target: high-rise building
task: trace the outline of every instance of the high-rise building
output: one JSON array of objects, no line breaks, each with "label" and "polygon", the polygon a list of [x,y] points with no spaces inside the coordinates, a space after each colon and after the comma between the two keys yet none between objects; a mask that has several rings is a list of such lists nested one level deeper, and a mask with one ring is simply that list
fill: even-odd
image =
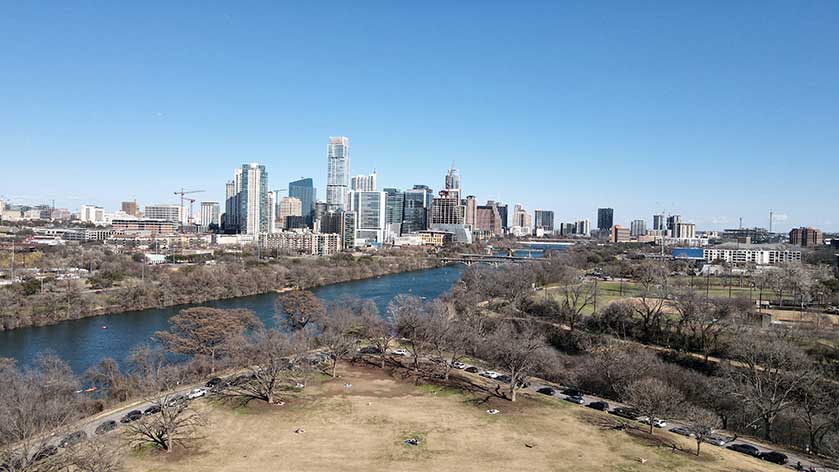
[{"label": "high-rise building", "polygon": [[667,225],[666,229],[669,231],[672,236],[675,236],[676,226],[682,222],[682,218],[681,215],[672,215],[667,218]]},{"label": "high-rise building", "polygon": [[302,178],[299,180],[293,181],[288,184],[288,196],[298,198],[301,202],[301,215],[305,218],[307,225],[312,226],[314,220],[314,216],[317,193],[316,189],[311,178]]},{"label": "high-rise building", "polygon": [[272,210],[269,200],[267,185],[267,173],[264,165],[256,163],[243,164],[241,169],[237,174],[241,182],[238,198],[238,210],[239,232],[251,235],[256,235],[263,232],[270,232]]},{"label": "high-rise building", "polygon": [[302,217],[302,204],[301,200],[295,197],[287,196],[280,199],[278,218],[283,229],[288,229],[289,227],[287,219],[292,216],[298,216]]},{"label": "high-rise building", "polygon": [[611,228],[611,241],[616,243],[627,242],[631,241],[630,234],[630,228],[625,228],[619,225],[616,225]]},{"label": "high-rise building", "polygon": [[486,205],[476,206],[476,218],[475,227],[480,230],[493,235],[500,236],[504,234],[504,229],[500,212],[498,206],[492,201],[488,201]]},{"label": "high-rise building", "polygon": [[345,212],[339,212],[343,217],[341,228],[341,235],[342,247],[345,249],[349,249],[355,247],[356,214],[352,211],[347,211]]},{"label": "high-rise building", "polygon": [[508,205],[499,203],[493,202],[497,209],[499,213],[503,230],[504,232],[509,228],[508,221]]},{"label": "high-rise building", "polygon": [[471,228],[475,228],[476,226],[477,201],[475,196],[470,195],[465,198],[465,224]]},{"label": "high-rise building", "polygon": [[104,208],[92,205],[80,205],[79,220],[86,223],[92,223],[98,225],[105,224]]},{"label": "high-rise building", "polygon": [[121,211],[131,216],[138,217],[140,216],[139,208],[136,200],[132,201],[125,201],[121,202]]},{"label": "high-rise building", "polygon": [[375,169],[372,174],[368,175],[358,175],[351,178],[350,190],[355,191],[377,191],[377,174]]},{"label": "high-rise building", "polygon": [[653,230],[664,231],[666,228],[665,224],[666,218],[664,214],[654,214],[653,217]]},{"label": "high-rise building", "polygon": [[277,223],[278,211],[278,198],[279,192],[275,191],[267,191],[268,201],[268,213],[269,211],[268,220],[268,233],[276,233],[278,229]]},{"label": "high-rise building", "polygon": [[633,237],[643,236],[646,235],[646,224],[645,220],[641,219],[636,219],[631,222],[630,227],[630,235]]},{"label": "high-rise building", "polygon": [[598,231],[609,231],[614,225],[613,223],[614,211],[612,208],[598,208]]},{"label": "high-rise building", "polygon": [[355,213],[355,218],[354,245],[359,246],[370,244],[380,244],[384,243],[386,195],[384,192],[370,191],[352,191],[348,193],[348,198],[350,205],[350,212]]},{"label": "high-rise building", "polygon": [[541,229],[547,232],[552,232],[554,229],[554,212],[550,210],[540,210],[536,209],[534,213],[534,225],[535,229]]},{"label": "high-rise building", "polygon": [[144,209],[144,216],[149,219],[153,219],[182,223],[184,213],[183,209],[180,205],[172,204],[157,204],[155,205],[146,205]]},{"label": "high-rise building", "polygon": [[350,161],[349,154],[349,138],[345,137],[330,137],[327,153],[328,161],[328,170],[326,194],[326,201],[330,210],[343,209],[347,206],[347,195],[349,184]]},{"label": "high-rise building", "polygon": [[401,229],[404,216],[404,193],[395,188],[386,188],[382,190],[386,195],[385,213],[386,239],[391,240],[401,235]]},{"label": "high-rise building", "polygon": [[218,228],[220,223],[220,206],[218,202],[204,201],[200,203],[200,221],[204,231],[213,227]]},{"label": "high-rise building", "polygon": [[433,198],[432,203],[430,224],[432,228],[435,225],[463,225],[465,219],[464,208],[460,203],[460,199],[453,195],[447,190],[441,190],[438,197]]},{"label": "high-rise building", "polygon": [[343,212],[339,211],[327,211],[320,216],[319,223],[319,231],[322,233],[329,233],[340,234],[342,233],[343,219]]},{"label": "high-rise building", "polygon": [[573,223],[561,223],[560,226],[560,235],[565,236],[569,236],[574,234],[575,232],[575,224]]},{"label": "high-rise building", "polygon": [[225,210],[222,223],[222,230],[226,233],[239,233],[239,203],[238,201],[241,184],[241,169],[237,169],[234,173],[234,179],[225,183]]},{"label": "high-rise building", "polygon": [[405,190],[404,195],[403,217],[401,233],[404,234],[414,233],[428,228],[428,215],[431,205],[430,190],[427,186],[421,185],[415,185],[413,189]]},{"label": "high-rise building", "polygon": [[673,225],[671,232],[672,237],[680,239],[692,239],[696,237],[695,232],[695,224],[691,223],[686,223],[678,222]]},{"label": "high-rise building", "polygon": [[575,223],[574,234],[584,236],[588,237],[591,232],[591,225],[590,220],[586,219],[584,220],[580,220]]},{"label": "high-rise building", "polygon": [[809,227],[801,227],[799,228],[794,228],[790,231],[789,236],[790,244],[805,247],[816,247],[824,245],[824,239],[822,231],[818,229]]},{"label": "high-rise building", "polygon": [[454,168],[454,162],[452,166],[448,172],[445,179],[444,189],[448,191],[448,195],[460,201],[461,195],[461,178],[458,170]]}]

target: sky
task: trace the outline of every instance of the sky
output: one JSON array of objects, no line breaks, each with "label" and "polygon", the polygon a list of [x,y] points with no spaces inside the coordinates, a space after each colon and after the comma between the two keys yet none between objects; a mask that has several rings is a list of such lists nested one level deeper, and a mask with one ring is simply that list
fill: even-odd
[{"label": "sky", "polygon": [[770,209],[776,213],[775,229],[806,225],[839,232],[839,2],[829,0],[797,1],[476,1],[233,2],[211,1],[48,1],[0,3],[0,196],[15,203],[50,203],[75,210],[82,204],[97,204],[116,211],[121,200],[177,204],[176,189],[204,189],[197,199],[223,201],[225,183],[242,163],[257,162],[267,165],[270,189],[285,188],[290,180],[312,176],[321,199],[325,198],[328,136],[349,136],[352,175],[378,172],[380,187],[408,188],[421,182],[439,190],[452,163],[460,170],[464,194],[556,212],[555,221],[596,220],[597,207],[614,207],[616,224],[662,212],[679,214],[702,229],[744,226],[767,226]]}]

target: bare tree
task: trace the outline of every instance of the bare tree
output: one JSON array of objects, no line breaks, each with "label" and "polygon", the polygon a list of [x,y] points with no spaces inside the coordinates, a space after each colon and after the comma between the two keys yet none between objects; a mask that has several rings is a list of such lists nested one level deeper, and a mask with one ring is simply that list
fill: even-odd
[{"label": "bare tree", "polygon": [[742,336],[732,349],[730,356],[731,361],[723,369],[723,374],[730,382],[732,394],[753,410],[762,423],[765,440],[772,440],[772,427],[775,420],[780,413],[793,405],[794,395],[797,386],[807,381],[813,374],[809,359],[786,333],[778,332],[767,334],[753,334],[749,336]]},{"label": "bare tree", "polygon": [[189,402],[178,398],[170,393],[160,393],[148,399],[160,412],[145,416],[126,425],[125,436],[133,447],[141,447],[145,445],[150,445],[156,448],[170,453],[177,447],[188,448],[203,438],[202,430],[207,424],[206,418],[190,407]]},{"label": "bare tree", "polygon": [[584,313],[587,308],[593,305],[596,299],[596,288],[595,284],[585,281],[580,273],[576,272],[567,275],[560,283],[560,318],[569,328],[572,333],[584,318]]},{"label": "bare tree", "polygon": [[362,335],[364,329],[361,317],[354,312],[351,305],[332,305],[330,316],[323,321],[323,329],[317,337],[317,342],[320,347],[324,348],[329,355],[331,376],[335,379],[338,362],[353,353],[356,345]]},{"label": "bare tree", "polygon": [[720,422],[719,418],[716,414],[704,409],[696,407],[692,407],[687,410],[684,418],[686,430],[691,434],[696,442],[696,455],[700,456],[700,448],[702,443],[708,440],[709,437],[713,435],[716,430],[720,426]]},{"label": "bare tree", "polygon": [[684,398],[679,390],[656,378],[647,377],[633,382],[627,388],[627,402],[634,407],[642,415],[647,417],[649,425],[649,433],[653,435],[655,418],[667,418],[677,412],[684,402]]},{"label": "bare tree", "polygon": [[116,361],[111,358],[104,358],[96,365],[88,369],[84,376],[85,380],[96,386],[98,392],[103,393],[106,398],[110,398],[117,401],[125,401],[129,399],[131,395],[136,393],[137,387],[132,378],[122,373]]},{"label": "bare tree", "polygon": [[386,319],[373,312],[366,312],[361,315],[361,322],[363,325],[363,334],[367,342],[379,352],[380,364],[381,368],[385,367],[387,356],[387,351],[397,336],[394,324],[390,319]]},{"label": "bare tree", "polygon": [[795,404],[794,409],[795,415],[806,427],[810,451],[817,454],[822,452],[824,441],[828,434],[839,429],[839,411],[837,411],[835,401],[837,389],[833,384],[822,381],[815,381],[811,382],[802,382],[797,388],[795,394]]},{"label": "bare tree", "polygon": [[516,393],[524,384],[528,376],[545,367],[550,360],[550,349],[545,340],[542,331],[533,324],[523,324],[518,327],[511,322],[505,322],[498,325],[492,334],[486,341],[484,354],[488,360],[509,372],[510,380],[509,385],[510,401],[516,401]]},{"label": "bare tree", "polygon": [[626,400],[629,385],[634,381],[644,377],[655,370],[661,365],[661,361],[648,350],[638,345],[617,340],[609,337],[591,340],[591,344],[586,347],[587,352],[591,353],[591,357],[574,372],[575,382],[579,388],[587,385],[590,391],[598,391],[605,396],[622,400]]},{"label": "bare tree", "polygon": [[232,346],[230,341],[235,338],[240,338],[246,330],[260,324],[258,319],[254,313],[248,310],[227,310],[203,307],[184,309],[170,319],[171,327],[169,331],[158,331],[155,335],[168,350],[174,353],[190,355],[205,355],[211,360],[212,371],[215,371],[217,359],[227,354]]},{"label": "bare tree", "polygon": [[275,306],[275,319],[279,325],[284,326],[291,330],[304,330],[309,326],[323,322],[326,316],[326,308],[319,298],[311,292],[307,290],[295,290],[283,294],[277,298]]},{"label": "bare tree", "polygon": [[686,352],[694,348],[703,354],[706,362],[712,352],[720,346],[720,338],[730,327],[730,315],[727,301],[714,300],[691,288],[685,288],[675,292],[671,300],[679,315],[677,326],[682,338],[682,347]]},{"label": "bare tree", "polygon": [[421,358],[428,336],[427,330],[428,324],[426,321],[427,315],[424,304],[420,298],[415,296],[400,294],[395,297],[388,305],[388,313],[395,322],[396,331],[403,338],[407,340],[410,346],[414,371],[418,376],[419,372],[419,359]]},{"label": "bare tree", "polygon": [[638,295],[631,305],[634,312],[641,322],[642,335],[645,342],[651,340],[661,331],[662,318],[665,312],[666,304],[670,290],[667,274],[665,267],[650,263],[644,263],[637,268],[635,276],[638,288]]}]

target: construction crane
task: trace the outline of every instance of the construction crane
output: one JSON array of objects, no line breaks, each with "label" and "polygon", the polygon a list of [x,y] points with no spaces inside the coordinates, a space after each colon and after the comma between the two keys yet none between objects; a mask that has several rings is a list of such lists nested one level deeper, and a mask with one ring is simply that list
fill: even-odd
[{"label": "construction crane", "polygon": [[[190,200],[190,209],[188,218],[187,223],[191,223],[192,217],[192,205],[197,200],[186,197],[186,199],[185,195],[197,193],[205,192],[205,190],[193,190],[185,191],[182,187],[180,191],[175,191],[174,194],[180,196],[180,204],[181,212],[183,212],[184,204],[184,200]],[[183,224],[183,215],[181,223]]]}]

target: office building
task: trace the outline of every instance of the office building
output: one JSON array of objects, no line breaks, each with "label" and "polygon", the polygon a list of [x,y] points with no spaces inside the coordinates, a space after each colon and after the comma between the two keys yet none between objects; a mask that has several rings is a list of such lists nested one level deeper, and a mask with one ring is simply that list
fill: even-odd
[{"label": "office building", "polygon": [[616,225],[611,228],[611,241],[617,243],[629,242],[631,240],[629,228],[625,228],[619,225]]},{"label": "office building", "polygon": [[465,224],[470,228],[476,228],[476,223],[477,201],[475,196],[471,195],[466,197],[465,202],[464,215],[465,213]]},{"label": "office building", "polygon": [[225,211],[222,217],[222,230],[226,233],[239,233],[239,221],[238,217],[239,209],[239,204],[238,200],[239,196],[238,189],[240,185],[241,168],[234,172],[234,180],[226,182],[225,189]]},{"label": "office building", "polygon": [[175,222],[180,224],[183,220],[184,214],[183,209],[180,205],[172,204],[156,204],[154,205],[146,205],[144,209],[144,217],[153,220],[161,220]]},{"label": "office building", "polygon": [[498,206],[492,201],[488,201],[486,205],[481,205],[476,207],[476,218],[475,227],[479,230],[491,235],[500,236],[504,234],[504,229],[501,215]]},{"label": "office building", "polygon": [[386,188],[382,190],[386,194],[385,215],[385,222],[386,230],[385,239],[390,242],[401,235],[401,229],[404,216],[404,193],[395,188]]},{"label": "office building", "polygon": [[796,262],[801,262],[802,254],[800,250],[792,250],[781,245],[766,244],[754,245],[747,247],[741,247],[735,243],[726,243],[708,248],[674,248],[672,253],[675,259],[686,259],[703,260],[709,263],[725,262],[731,264],[775,265]]},{"label": "office building", "polygon": [[646,235],[647,231],[646,228],[646,224],[645,220],[639,219],[633,220],[630,224],[630,233],[632,237],[637,237]]},{"label": "office building", "polygon": [[447,174],[445,178],[444,188],[447,192],[450,197],[455,198],[459,201],[461,198],[461,178],[458,170],[454,168],[454,163]]},{"label": "office building", "polygon": [[331,233],[340,234],[342,233],[343,217],[343,212],[339,211],[330,211],[323,213],[318,221],[319,223],[318,231],[322,233]]},{"label": "office building", "polygon": [[[92,223],[98,225],[102,225],[105,221],[104,208],[92,205],[81,205],[79,215],[79,221],[86,223]],[[20,211],[17,212],[22,214]]]},{"label": "office building", "polygon": [[137,217],[141,216],[137,202],[135,201],[125,201],[121,202],[121,211],[131,216]]},{"label": "office building", "polygon": [[220,223],[220,206],[218,202],[205,201],[200,203],[200,223],[205,230],[219,227]]},{"label": "office building", "polygon": [[563,236],[570,236],[574,234],[575,230],[575,224],[573,223],[561,223],[559,227],[560,229],[560,235]]},{"label": "office building", "polygon": [[382,244],[384,241],[386,196],[384,192],[370,191],[350,191],[348,197],[350,205],[350,212],[355,214],[354,246],[358,246]]},{"label": "office building", "polygon": [[534,226],[536,230],[542,230],[546,232],[553,232],[554,228],[554,212],[549,210],[540,210],[536,209],[534,213]]},{"label": "office building", "polygon": [[417,232],[428,228],[428,214],[430,210],[432,198],[430,196],[431,189],[423,185],[415,185],[413,189],[406,190],[404,194],[403,217],[401,234],[407,234]]},{"label": "office building", "polygon": [[449,190],[441,190],[438,197],[433,198],[431,210],[431,219],[430,224],[432,228],[435,225],[463,225],[465,220],[464,208],[460,203],[460,199],[453,194],[449,193]]},{"label": "office building", "polygon": [[591,227],[590,220],[586,219],[587,220],[578,220],[575,224],[574,234],[587,237],[590,236],[591,231]]},{"label": "office building", "polygon": [[611,208],[599,208],[597,213],[598,219],[598,231],[609,231],[614,225],[614,210]]},{"label": "office building", "polygon": [[114,232],[123,235],[147,236],[166,235],[176,233],[179,225],[179,221],[171,221],[158,219],[142,218],[127,218],[125,219],[114,219],[111,224]]},{"label": "office building", "polygon": [[653,217],[653,225],[652,229],[658,231],[662,231],[666,230],[665,222],[666,218],[664,214],[654,214]]},{"label": "office building", "polygon": [[504,232],[509,228],[508,221],[508,205],[494,202],[495,206],[496,206],[500,216],[501,220],[502,227]]},{"label": "office building", "polygon": [[347,205],[347,193],[349,189],[349,174],[350,170],[349,145],[349,138],[343,137],[330,137],[327,153],[328,161],[328,170],[326,194],[326,202],[330,210],[345,209]]},{"label": "office building", "polygon": [[315,210],[317,191],[311,178],[302,178],[299,180],[293,181],[288,184],[288,196],[296,198],[301,201],[301,217],[302,215],[311,228],[315,219]]},{"label": "office building", "polygon": [[671,234],[673,238],[680,239],[692,239],[696,238],[695,225],[696,224],[690,223],[674,222],[673,226],[671,229],[672,233]]},{"label": "office building", "polygon": [[264,166],[257,163],[242,164],[240,169],[236,170],[234,178],[235,206],[233,210],[235,214],[236,227],[238,232],[250,235],[256,235],[263,232],[271,232],[271,219],[274,212],[270,205],[267,179],[268,175]]},{"label": "office building", "polygon": [[805,247],[816,247],[824,245],[824,239],[822,231],[818,229],[809,227],[801,227],[799,228],[794,228],[790,231],[789,236],[790,244]]},{"label": "office building", "polygon": [[345,211],[347,212],[342,212],[343,218],[341,229],[341,243],[343,249],[350,249],[355,247],[356,214],[352,211]]},{"label": "office building", "polygon": [[351,177],[350,191],[377,191],[377,174],[375,171],[369,175],[359,175]]},{"label": "office building", "polygon": [[681,223],[682,223],[682,219],[681,215],[672,215],[667,218],[667,227],[666,229],[670,232],[671,236],[675,236],[676,226]]},{"label": "office building", "polygon": [[302,217],[302,201],[295,197],[286,196],[280,199],[278,216],[282,229],[289,229],[287,218],[293,216]]}]

